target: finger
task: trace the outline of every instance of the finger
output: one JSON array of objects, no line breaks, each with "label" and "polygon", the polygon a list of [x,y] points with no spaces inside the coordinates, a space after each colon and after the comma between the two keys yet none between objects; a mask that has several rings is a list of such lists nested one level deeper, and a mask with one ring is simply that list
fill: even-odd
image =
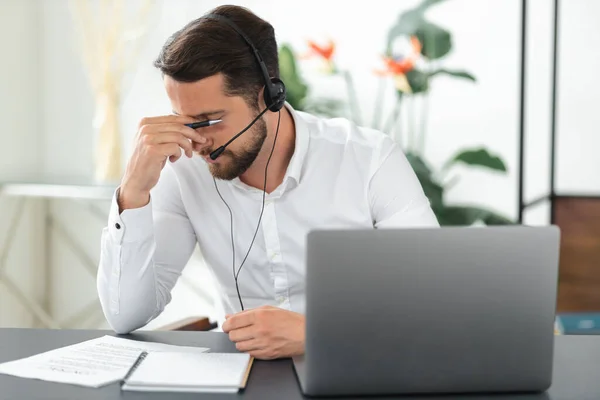
[{"label": "finger", "polygon": [[238,342],[247,341],[255,338],[255,330],[253,326],[249,326],[251,327],[247,327],[231,330],[229,333],[229,337],[232,342]]},{"label": "finger", "polygon": [[234,315],[227,319],[223,325],[223,332],[228,333],[233,330],[242,328],[250,326],[254,323],[254,317],[253,313],[240,313]]},{"label": "finger", "polygon": [[156,124],[144,126],[139,130],[142,132],[148,134],[158,133],[173,132],[178,132],[194,142],[202,143],[202,144],[207,142],[206,138],[197,131],[180,123],[165,123],[161,124]]},{"label": "finger", "polygon": [[257,311],[264,310],[273,310],[278,308],[269,305],[265,305],[263,306],[262,306],[254,308],[246,309],[236,314],[237,315],[239,315],[247,313],[256,313]]},{"label": "finger", "polygon": [[265,305],[266,306],[262,306],[255,308],[246,309],[242,311],[232,314],[226,314],[226,319],[227,319],[235,315],[240,315],[250,313],[255,313],[258,311],[256,310],[272,309],[276,309],[276,307]]},{"label": "finger", "polygon": [[178,144],[174,143],[166,143],[168,144],[163,144],[155,146],[156,152],[165,158],[168,157],[171,162],[176,162],[181,156],[181,148]]},{"label": "finger", "polygon": [[244,341],[236,343],[236,349],[242,352],[250,352],[255,351],[264,350],[265,346],[259,340],[255,339],[251,339],[251,340]]},{"label": "finger", "polygon": [[153,135],[151,135],[150,143],[158,144],[171,143],[177,143],[185,152],[188,157],[192,157],[193,150],[192,143],[185,136],[178,132],[166,132]]},{"label": "finger", "polygon": [[262,316],[264,316],[265,310],[276,310],[276,307],[268,306],[263,306],[256,308],[243,310],[235,314],[229,314],[226,316],[226,320],[223,325],[223,329],[229,329],[225,332],[227,333],[232,330],[241,328],[247,326],[256,324],[258,320]]},{"label": "finger", "polygon": [[197,122],[199,121],[195,118],[181,115],[166,115],[162,116],[146,117],[140,120],[139,126],[159,124],[170,123],[174,123],[183,124]]}]

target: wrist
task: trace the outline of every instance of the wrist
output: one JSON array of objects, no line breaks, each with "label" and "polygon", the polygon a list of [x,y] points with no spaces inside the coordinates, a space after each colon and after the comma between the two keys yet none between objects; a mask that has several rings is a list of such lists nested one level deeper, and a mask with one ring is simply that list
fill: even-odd
[{"label": "wrist", "polygon": [[150,199],[150,193],[147,191],[142,191],[133,189],[126,185],[122,185],[118,191],[117,203],[119,207],[119,212],[129,209],[134,209],[143,207],[149,203]]}]

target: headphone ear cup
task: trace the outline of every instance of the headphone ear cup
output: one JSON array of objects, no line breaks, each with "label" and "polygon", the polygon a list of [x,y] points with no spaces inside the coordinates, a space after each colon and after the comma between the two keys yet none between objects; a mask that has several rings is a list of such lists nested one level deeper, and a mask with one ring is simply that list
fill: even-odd
[{"label": "headphone ear cup", "polygon": [[264,92],[265,98],[265,104],[267,104],[270,111],[275,112],[279,111],[284,106],[286,99],[286,88],[284,82],[277,78],[271,78],[269,86]]}]

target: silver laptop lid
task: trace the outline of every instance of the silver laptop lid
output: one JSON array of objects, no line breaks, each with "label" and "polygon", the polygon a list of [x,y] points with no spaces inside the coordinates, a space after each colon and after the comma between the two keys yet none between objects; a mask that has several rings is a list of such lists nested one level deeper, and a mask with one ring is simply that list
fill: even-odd
[{"label": "silver laptop lid", "polygon": [[381,230],[314,231],[307,236],[307,291],[306,391],[313,394],[359,394],[518,391],[544,390],[551,383],[553,335],[558,271],[559,231],[556,227],[504,226],[479,228],[458,227]]}]

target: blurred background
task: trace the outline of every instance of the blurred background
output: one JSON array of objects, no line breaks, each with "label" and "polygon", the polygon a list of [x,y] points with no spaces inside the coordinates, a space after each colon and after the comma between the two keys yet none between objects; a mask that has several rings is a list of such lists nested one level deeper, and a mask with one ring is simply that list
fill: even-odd
[{"label": "blurred background", "polygon": [[[560,286],[557,308],[565,333],[600,329],[600,201],[599,114],[600,94],[600,53],[596,46],[600,41],[600,2],[593,0],[410,0],[361,3],[305,0],[301,1],[231,1],[250,9],[274,25],[280,50],[281,73],[289,92],[289,101],[295,108],[331,117],[343,117],[387,133],[403,146],[442,225],[530,224],[537,225],[558,224],[562,230]],[[151,64],[169,35],[222,2],[203,0],[0,0],[0,124],[0,327],[107,328],[96,294],[95,274],[99,258],[101,229],[105,226],[111,198],[131,152],[139,119],[172,112],[158,71]],[[197,249],[177,286],[167,310],[144,329],[153,329],[188,316],[215,316],[213,278]]]}]

